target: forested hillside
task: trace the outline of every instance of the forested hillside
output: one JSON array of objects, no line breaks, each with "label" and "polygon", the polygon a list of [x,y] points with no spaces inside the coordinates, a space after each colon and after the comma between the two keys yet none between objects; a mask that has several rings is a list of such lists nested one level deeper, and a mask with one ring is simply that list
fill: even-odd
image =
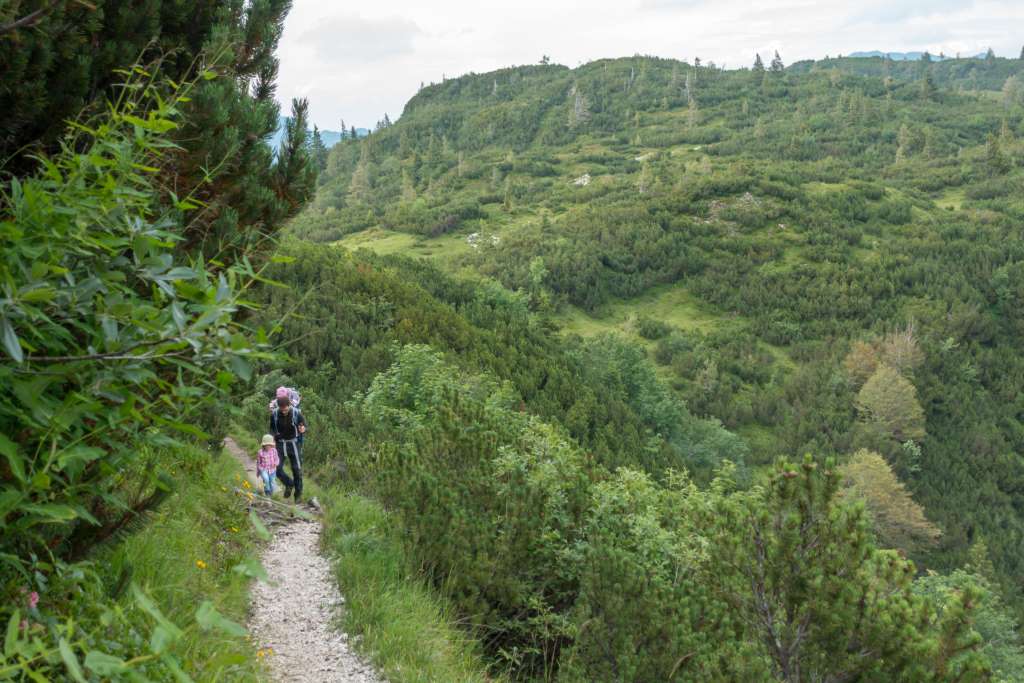
[{"label": "forested hillside", "polygon": [[[601,469],[627,465],[665,483],[683,466],[703,488],[721,462],[732,460],[740,489],[764,484],[777,457],[837,462],[845,498],[864,500],[878,545],[910,555],[920,571],[947,573],[964,567],[1021,611],[1024,570],[1024,425],[1021,421],[1024,358],[1019,351],[1024,245],[1021,237],[1024,137],[1024,61],[992,58],[899,64],[899,74],[879,60],[830,60],[786,69],[779,59],[737,72],[649,57],[597,61],[574,69],[545,64],[470,75],[425,88],[410,100],[399,122],[333,148],[314,204],[292,224],[297,237],[377,252],[348,259],[309,250],[278,276],[322,303],[297,309],[310,318],[284,336],[296,339],[291,373],[330,392],[334,408],[359,391],[332,422],[352,453],[398,438],[395,425],[419,425],[423,405],[447,405],[423,444],[409,436],[423,468],[455,434],[446,419],[515,422],[492,411],[518,408],[552,424]],[[569,506],[550,513],[585,539],[604,525],[586,517],[597,495],[640,495],[637,489],[626,486],[546,493]],[[579,577],[544,589],[529,634],[548,627],[595,577]],[[428,343],[476,379],[442,374],[430,380],[429,399],[416,388],[439,362],[424,351],[387,344]],[[352,465],[374,490],[401,506],[404,494]],[[526,424],[521,435],[498,436],[495,446],[535,440]],[[488,615],[495,601],[472,599],[468,612]],[[435,314],[402,301],[444,301]],[[565,462],[559,487],[570,486],[577,465]],[[879,62],[878,75],[850,65]],[[414,540],[432,536],[410,528]]]}]

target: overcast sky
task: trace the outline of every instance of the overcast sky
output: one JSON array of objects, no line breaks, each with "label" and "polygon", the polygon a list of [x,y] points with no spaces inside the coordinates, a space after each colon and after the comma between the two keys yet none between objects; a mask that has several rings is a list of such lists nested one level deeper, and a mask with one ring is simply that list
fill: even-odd
[{"label": "overcast sky", "polygon": [[280,46],[279,99],[286,114],[291,97],[308,96],[313,121],[323,129],[338,130],[342,117],[349,126],[370,127],[386,113],[394,120],[420,85],[473,71],[479,73],[515,64],[536,63],[545,53],[555,62],[573,67],[599,58],[648,54],[691,61],[695,56],[731,68],[749,65],[757,51],[767,58],[777,49],[786,64],[803,59],[871,50],[975,54],[991,46],[999,56],[1019,56],[1024,39],[1024,0],[764,0],[752,6],[749,0],[526,0],[495,2],[487,0],[393,0],[377,3],[343,3],[324,0],[295,0]]}]

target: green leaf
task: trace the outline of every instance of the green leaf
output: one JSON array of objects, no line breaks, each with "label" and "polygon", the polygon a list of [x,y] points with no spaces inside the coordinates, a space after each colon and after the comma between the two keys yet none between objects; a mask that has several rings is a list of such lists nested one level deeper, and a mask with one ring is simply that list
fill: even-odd
[{"label": "green leaf", "polygon": [[175,658],[169,654],[164,654],[161,658],[161,660],[166,667],[171,671],[175,679],[179,683],[193,683],[193,679],[180,668],[180,666]]},{"label": "green leaf", "polygon": [[167,648],[175,639],[172,633],[162,626],[157,625],[152,632],[150,640],[150,648],[154,653],[159,654],[163,653]]},{"label": "green leaf", "polygon": [[40,471],[35,473],[31,480],[33,488],[44,491],[49,489],[52,482],[51,478],[45,471]]},{"label": "green leaf", "polygon": [[8,319],[4,316],[0,316],[0,340],[8,354],[15,362],[19,363],[23,362],[24,358],[21,346],[13,327]]},{"label": "green leaf", "polygon": [[65,639],[61,638],[58,645],[61,657],[66,665],[68,672],[74,680],[80,683],[87,683],[80,665],[75,654]]},{"label": "green leaf", "polygon": [[246,655],[239,653],[232,653],[228,652],[218,656],[209,662],[206,668],[210,671],[217,671],[224,668],[236,666],[243,664],[249,659]]},{"label": "green leaf", "polygon": [[117,674],[125,672],[128,668],[123,659],[98,651],[92,650],[87,653],[84,662],[85,666],[94,673],[101,676]]},{"label": "green leaf", "polygon": [[272,534],[267,529],[254,510],[250,510],[249,519],[255,530],[257,535],[261,540],[268,541],[272,539]]},{"label": "green leaf", "polygon": [[18,452],[17,445],[5,435],[0,432],[0,451],[6,458],[13,474],[20,482],[26,482],[26,476],[23,459]]},{"label": "green leaf", "polygon": [[173,641],[181,637],[182,633],[181,629],[163,615],[159,609],[145,593],[134,582],[131,587],[133,595],[139,607],[153,618],[157,622],[159,626],[164,628],[167,632],[168,637]]},{"label": "green leaf", "polygon": [[24,302],[33,303],[49,301],[53,299],[56,294],[56,290],[51,287],[40,287],[26,291],[20,292],[18,297]]},{"label": "green leaf", "polygon": [[87,463],[102,457],[105,453],[102,449],[94,447],[82,445],[77,445],[60,452],[56,459],[57,464],[59,469],[63,470],[73,465],[79,465]]},{"label": "green leaf", "polygon": [[240,356],[236,355],[232,355],[230,358],[230,364],[233,371],[245,381],[249,381],[252,376],[252,369],[247,360]]},{"label": "green leaf", "polygon": [[23,506],[22,510],[53,521],[68,521],[78,518],[77,512],[70,506],[61,504],[33,504]]},{"label": "green leaf", "polygon": [[18,641],[21,614],[19,609],[15,609],[12,614],[8,623],[6,631],[6,635],[4,645],[4,654],[6,658],[10,659],[15,652]]},{"label": "green leaf", "polygon": [[283,255],[276,255],[271,258],[271,263],[278,263],[285,264],[292,263],[296,260],[295,257]]},{"label": "green leaf", "polygon": [[269,583],[269,577],[265,569],[258,559],[254,558],[249,558],[234,567],[233,571],[244,576],[257,579],[264,582]]},{"label": "green leaf", "polygon": [[10,511],[16,508],[25,495],[23,491],[11,488],[7,488],[0,492],[0,520],[3,520]]},{"label": "green leaf", "polygon": [[211,601],[207,600],[202,602],[196,613],[196,620],[200,627],[206,630],[216,629],[235,636],[244,636],[247,632],[245,628],[239,624],[225,617],[218,612]]}]

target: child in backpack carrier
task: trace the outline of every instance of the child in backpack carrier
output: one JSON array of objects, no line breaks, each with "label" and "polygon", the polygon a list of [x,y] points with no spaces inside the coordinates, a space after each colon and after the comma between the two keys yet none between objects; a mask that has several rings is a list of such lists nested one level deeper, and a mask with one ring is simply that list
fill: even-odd
[{"label": "child in backpack carrier", "polygon": [[266,434],[262,437],[261,446],[257,454],[257,472],[258,476],[263,482],[265,495],[269,496],[273,494],[276,471],[279,464],[279,458],[275,444],[274,436]]}]

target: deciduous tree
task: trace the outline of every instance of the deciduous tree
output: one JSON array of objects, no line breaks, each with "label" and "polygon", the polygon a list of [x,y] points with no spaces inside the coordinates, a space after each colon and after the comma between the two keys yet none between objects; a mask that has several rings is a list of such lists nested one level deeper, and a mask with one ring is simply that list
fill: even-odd
[{"label": "deciduous tree", "polygon": [[931,545],[941,536],[941,530],[927,519],[923,509],[913,498],[882,456],[875,452],[862,449],[853,455],[841,470],[848,495],[862,498],[871,516],[874,528],[885,547],[892,547],[910,551]]},{"label": "deciduous tree", "polygon": [[913,385],[896,370],[886,365],[880,365],[865,383],[858,394],[856,404],[863,420],[886,435],[900,442],[910,439],[915,440],[925,437],[925,418]]}]

